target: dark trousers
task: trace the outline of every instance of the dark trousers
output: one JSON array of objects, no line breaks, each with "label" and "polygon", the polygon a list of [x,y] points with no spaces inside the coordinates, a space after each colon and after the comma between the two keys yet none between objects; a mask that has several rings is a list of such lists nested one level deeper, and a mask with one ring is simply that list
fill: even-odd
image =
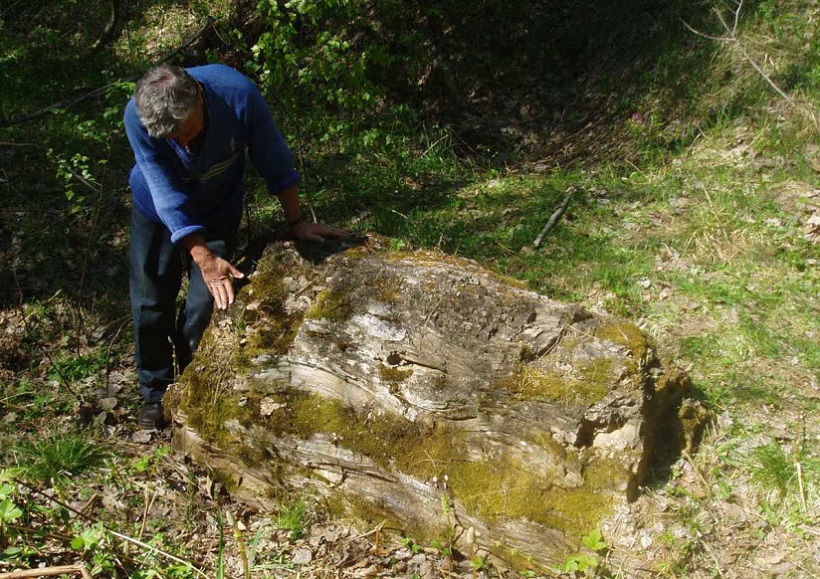
[{"label": "dark trousers", "polygon": [[[141,393],[147,402],[160,402],[165,391],[190,361],[211,318],[214,301],[199,269],[192,261],[183,244],[172,244],[170,231],[166,227],[147,218],[134,208],[132,215],[130,266],[130,295],[134,327],[136,364]],[[229,259],[235,243],[237,226],[225,228],[221,231],[210,229],[206,241],[211,250],[221,257]],[[177,313],[177,297],[181,288],[183,275],[187,272],[189,280],[187,297]]]}]

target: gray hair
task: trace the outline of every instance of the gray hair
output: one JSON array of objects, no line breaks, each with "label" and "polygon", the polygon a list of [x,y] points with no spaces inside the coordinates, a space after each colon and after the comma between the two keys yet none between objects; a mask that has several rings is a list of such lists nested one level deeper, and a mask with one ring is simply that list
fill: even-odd
[{"label": "gray hair", "polygon": [[161,65],[147,72],[137,83],[135,97],[138,114],[150,136],[157,138],[167,137],[178,130],[180,124],[188,118],[199,107],[199,85],[182,67],[170,65]]}]

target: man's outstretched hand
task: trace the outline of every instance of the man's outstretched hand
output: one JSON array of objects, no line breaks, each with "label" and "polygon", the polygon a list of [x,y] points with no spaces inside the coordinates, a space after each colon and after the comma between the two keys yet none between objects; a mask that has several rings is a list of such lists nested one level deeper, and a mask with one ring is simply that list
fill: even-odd
[{"label": "man's outstretched hand", "polygon": [[335,227],[326,225],[319,223],[302,222],[290,229],[297,239],[301,240],[319,242],[324,242],[332,238],[344,238],[349,237],[349,232],[343,230]]},{"label": "man's outstretched hand", "polygon": [[214,254],[210,254],[197,263],[201,270],[207,286],[215,301],[216,306],[220,309],[224,310],[235,301],[235,294],[233,286],[233,279],[240,279],[245,277],[244,274],[237,269],[229,262],[219,257]]},{"label": "man's outstretched hand", "polygon": [[204,280],[209,291],[212,295],[218,308],[224,310],[235,301],[235,295],[233,284],[233,279],[240,279],[245,277],[243,273],[236,269],[231,263],[212,252],[201,235],[194,234],[184,238],[184,242],[189,251],[192,258],[201,271]]},{"label": "man's outstretched hand", "polygon": [[202,260],[202,263],[196,263],[202,271],[202,275],[215,302],[217,307],[221,310],[225,310],[233,303],[236,296],[233,290],[233,280],[245,278],[245,274],[237,269],[227,261],[214,254]]}]

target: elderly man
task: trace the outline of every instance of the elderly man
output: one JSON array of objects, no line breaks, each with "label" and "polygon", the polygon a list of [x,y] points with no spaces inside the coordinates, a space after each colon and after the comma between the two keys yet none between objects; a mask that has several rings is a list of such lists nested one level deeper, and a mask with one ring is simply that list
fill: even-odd
[{"label": "elderly man", "polygon": [[[188,69],[164,65],[151,70],[137,83],[136,93],[125,109],[125,128],[137,161],[129,177],[135,203],[132,213],[130,291],[136,346],[136,360],[140,387],[145,403],[138,422],[145,428],[158,428],[164,425],[161,399],[167,387],[190,360],[210,320],[214,304],[224,310],[234,301],[233,279],[244,277],[230,262],[241,218],[245,191],[243,180],[246,155],[281,203],[289,228],[298,239],[320,241],[345,234],[339,229],[303,220],[297,189],[300,176],[293,166],[293,157],[256,86],[245,76],[226,65],[210,65]],[[175,304],[185,270],[190,278],[186,302],[177,313]]]}]

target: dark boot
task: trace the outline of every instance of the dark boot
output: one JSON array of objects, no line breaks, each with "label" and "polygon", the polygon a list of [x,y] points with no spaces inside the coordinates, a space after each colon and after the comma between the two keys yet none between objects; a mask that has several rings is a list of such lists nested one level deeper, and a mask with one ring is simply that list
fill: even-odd
[{"label": "dark boot", "polygon": [[155,403],[146,403],[141,410],[138,422],[140,428],[161,430],[168,426],[168,422],[165,417],[163,408],[161,403]]}]

